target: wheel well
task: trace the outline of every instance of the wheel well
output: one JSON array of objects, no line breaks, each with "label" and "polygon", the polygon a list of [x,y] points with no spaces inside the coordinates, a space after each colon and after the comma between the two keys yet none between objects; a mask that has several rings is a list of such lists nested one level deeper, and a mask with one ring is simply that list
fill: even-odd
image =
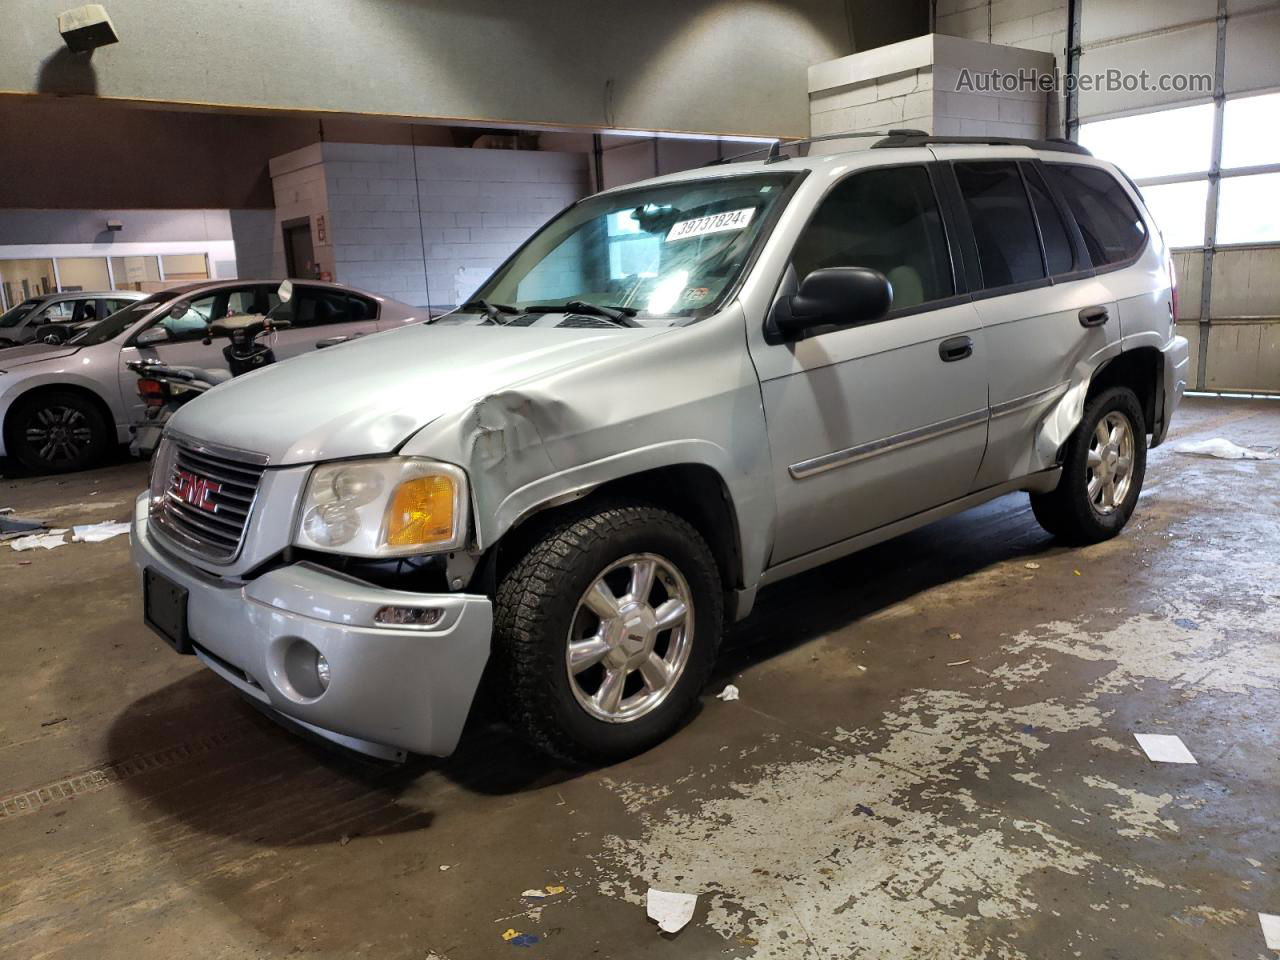
[{"label": "wheel well", "polygon": [[108,404],[95,392],[85,387],[73,384],[45,384],[27,391],[17,397],[9,404],[4,423],[4,435],[7,447],[11,446],[10,430],[12,425],[13,411],[31,399],[49,393],[67,393],[77,395],[88,400],[102,416],[109,433],[109,444],[114,444],[117,440],[115,417]]},{"label": "wheel well", "polygon": [[724,585],[728,590],[742,586],[742,562],[737,517],[727,488],[715,469],[699,464],[681,464],[659,468],[620,478],[603,484],[584,497],[565,504],[540,510],[527,517],[505,534],[480,567],[493,584],[524,554],[548,523],[571,511],[579,514],[604,500],[627,499],[646,503],[668,510],[694,526],[707,542],[714,556]]},{"label": "wheel well", "polygon": [[1104,365],[1091,379],[1088,396],[1091,397],[1112,386],[1126,386],[1135,392],[1142,409],[1147,433],[1155,431],[1162,372],[1162,358],[1158,350],[1152,347],[1142,347],[1126,351]]}]

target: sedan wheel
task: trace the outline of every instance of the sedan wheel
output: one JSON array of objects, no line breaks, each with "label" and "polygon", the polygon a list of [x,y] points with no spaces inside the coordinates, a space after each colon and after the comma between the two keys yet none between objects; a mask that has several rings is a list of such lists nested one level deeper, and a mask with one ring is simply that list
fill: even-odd
[{"label": "sedan wheel", "polygon": [[15,404],[6,422],[6,433],[9,448],[17,460],[27,469],[41,473],[58,473],[84,469],[92,465],[106,453],[110,440],[107,422],[90,398],[71,391],[41,392]]}]

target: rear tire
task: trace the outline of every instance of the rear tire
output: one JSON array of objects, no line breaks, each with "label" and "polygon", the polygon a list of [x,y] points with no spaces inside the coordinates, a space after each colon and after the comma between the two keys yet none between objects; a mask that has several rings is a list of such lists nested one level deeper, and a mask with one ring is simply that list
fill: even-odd
[{"label": "rear tire", "polygon": [[1031,505],[1037,521],[1048,532],[1068,543],[1080,545],[1100,542],[1118,535],[1127,523],[1137,503],[1145,475],[1147,447],[1146,426],[1137,396],[1127,387],[1111,387],[1087,401],[1081,422],[1068,440],[1063,460],[1063,472],[1057,488],[1049,493],[1031,495]]},{"label": "rear tire", "polygon": [[685,721],[707,681],[717,654],[723,619],[722,585],[714,557],[700,534],[683,519],[650,505],[626,503],[597,506],[558,521],[541,535],[501,581],[495,603],[493,692],[502,700],[512,725],[537,748],[570,764],[613,762],[641,752],[668,738]]},{"label": "rear tire", "polygon": [[12,409],[6,421],[6,448],[22,466],[35,473],[52,474],[82,470],[94,465],[105,457],[111,440],[108,423],[92,400],[77,392],[50,390],[19,400]]}]

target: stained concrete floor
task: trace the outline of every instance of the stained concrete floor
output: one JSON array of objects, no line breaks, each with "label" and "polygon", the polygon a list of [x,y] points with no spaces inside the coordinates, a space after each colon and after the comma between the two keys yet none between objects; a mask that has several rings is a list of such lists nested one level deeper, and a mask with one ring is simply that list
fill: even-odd
[{"label": "stained concrete floor", "polygon": [[[293,737],[256,713],[194,660],[174,656],[143,628],[125,538],[31,553],[0,552],[0,956],[31,958],[494,958],[524,951],[540,957],[933,958],[1268,957],[1256,914],[1280,912],[1280,462],[1225,462],[1172,453],[1172,443],[1155,452],[1137,517],[1119,540],[1084,550],[1063,550],[1038,530],[1023,497],[1013,496],[773,588],[728,639],[719,674],[694,722],[664,746],[612,769],[571,773],[552,767],[492,723],[475,723],[454,758],[391,769],[363,765]],[[69,479],[0,480],[0,503],[62,522],[124,518],[145,467],[131,462]],[[1280,402],[1189,399],[1172,439],[1218,436],[1270,448],[1280,444]],[[700,894],[693,923],[672,938],[644,919],[648,885]],[[1200,762],[1193,766],[1152,764],[1136,748],[1134,732],[1177,733]],[[711,695],[730,679],[742,690],[737,703]],[[565,889],[540,901],[520,896],[548,884]]]}]

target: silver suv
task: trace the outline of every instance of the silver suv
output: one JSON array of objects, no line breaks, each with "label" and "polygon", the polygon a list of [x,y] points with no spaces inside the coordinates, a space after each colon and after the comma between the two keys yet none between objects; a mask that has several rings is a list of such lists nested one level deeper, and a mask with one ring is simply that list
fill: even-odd
[{"label": "silver suv", "polygon": [[1148,448],[1163,441],[1188,375],[1188,341],[1174,334],[1175,295],[1170,256],[1135,187],[1116,169],[1068,143],[972,143],[898,132],[859,152],[730,163],[611,190],[577,202],[535,234],[455,314],[296,359],[220,388],[180,410],[157,455],[150,492],[138,497],[131,536],[150,626],[254,700],[321,736],[381,757],[452,752],[483,676],[523,736],[566,761],[605,762],[651,747],[680,726],[709,678],[724,623],[747,616],[761,587],[1011,491],[1026,490],[1042,525],[1067,543],[1095,543],[1120,533],[1140,496]]}]

